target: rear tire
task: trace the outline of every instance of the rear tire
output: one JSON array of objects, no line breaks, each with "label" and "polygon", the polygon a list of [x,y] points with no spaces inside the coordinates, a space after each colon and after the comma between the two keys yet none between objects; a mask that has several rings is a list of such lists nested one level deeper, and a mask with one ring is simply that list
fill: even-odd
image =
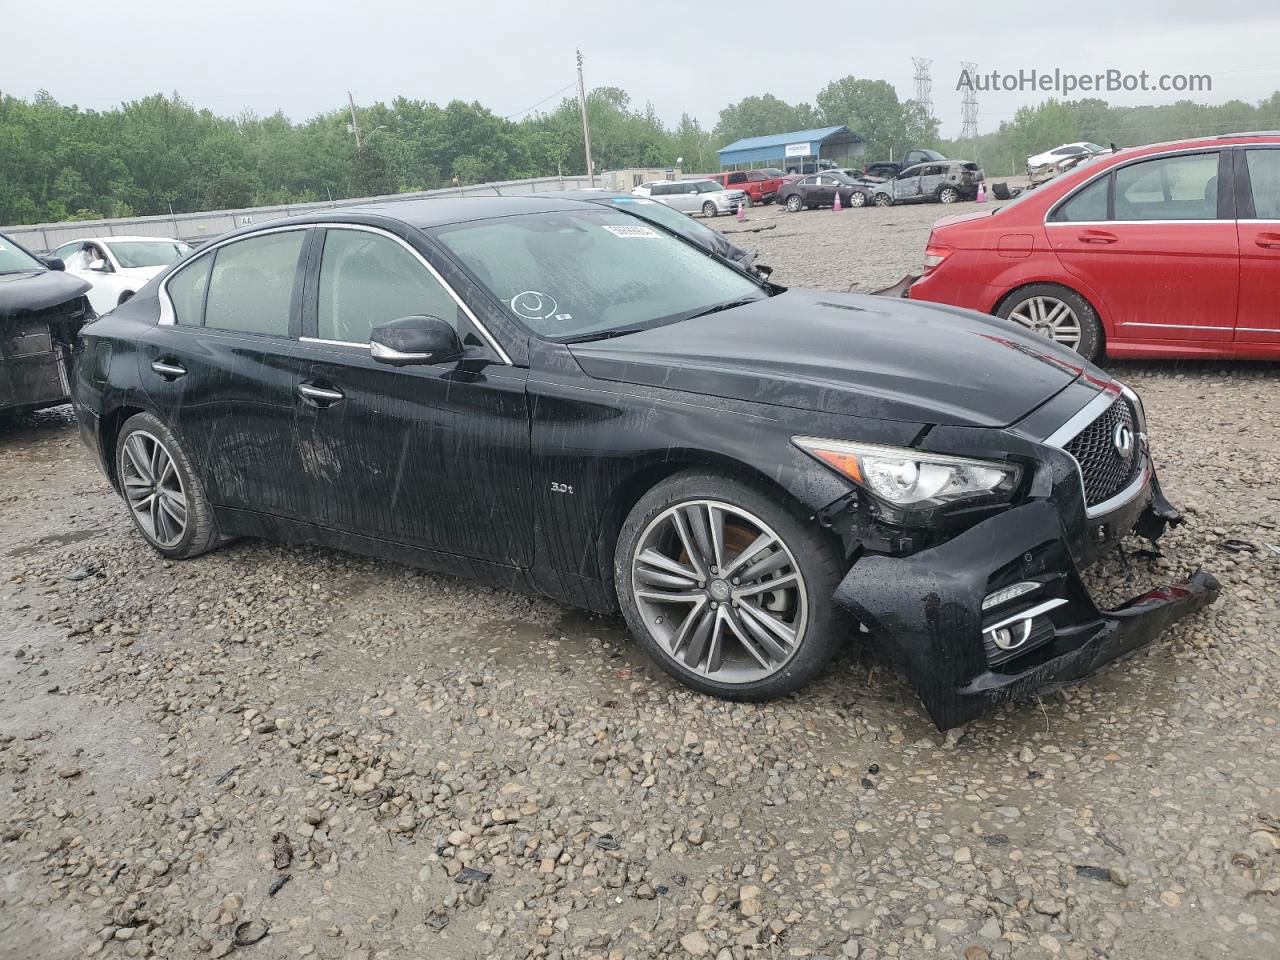
[{"label": "rear tire", "polygon": [[[1004,300],[996,310],[996,316],[1011,320],[1024,328],[1043,335],[1074,350],[1090,361],[1098,359],[1103,353],[1105,335],[1100,319],[1091,304],[1074,290],[1058,284],[1032,284],[1016,290]],[[1071,343],[1072,316],[1078,334]]]},{"label": "rear tire", "polygon": [[704,217],[711,218],[717,216],[717,209],[714,203],[710,201],[708,201],[703,204],[702,211]]},{"label": "rear tire", "polygon": [[[618,601],[632,633],[662,669],[694,690],[732,700],[761,701],[790,694],[808,684],[828,663],[851,624],[831,598],[843,574],[842,556],[826,533],[764,484],[709,470],[687,470],[668,478],[641,497],[621,527],[615,552],[614,577]],[[720,518],[718,539],[712,532],[714,517]],[[776,580],[780,586],[766,591],[760,587]],[[685,598],[666,602],[663,595]]]},{"label": "rear tire", "polygon": [[951,204],[957,202],[960,198],[959,192],[953,187],[946,186],[940,189],[938,193],[938,202],[945,204]]},{"label": "rear tire", "polygon": [[175,436],[163,422],[149,413],[139,413],[126,420],[117,438],[115,453],[116,476],[135,527],[155,550],[170,559],[187,559],[209,551],[223,542],[216,525],[212,509],[187,455]]}]

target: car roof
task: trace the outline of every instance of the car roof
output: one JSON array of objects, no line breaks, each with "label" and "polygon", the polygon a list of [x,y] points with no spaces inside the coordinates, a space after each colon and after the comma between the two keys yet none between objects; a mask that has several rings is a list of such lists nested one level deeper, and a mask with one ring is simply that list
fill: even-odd
[{"label": "car roof", "polygon": [[584,201],[555,197],[542,197],[531,195],[509,197],[497,196],[420,198],[388,201],[337,208],[318,217],[319,222],[339,222],[353,214],[381,216],[397,220],[419,228],[427,228],[468,221],[526,214],[564,211],[581,208]]},{"label": "car roof", "polygon": [[128,241],[132,242],[147,241],[183,243],[187,242],[170,237],[129,235],[113,235],[109,236],[86,236],[63,241],[57,244],[58,247],[75,242],[99,242],[108,244],[119,241]]}]

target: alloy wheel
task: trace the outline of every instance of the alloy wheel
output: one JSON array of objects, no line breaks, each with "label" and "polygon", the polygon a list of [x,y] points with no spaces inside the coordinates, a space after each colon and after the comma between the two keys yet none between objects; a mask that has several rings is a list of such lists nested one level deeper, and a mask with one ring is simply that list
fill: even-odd
[{"label": "alloy wheel", "polygon": [[1080,320],[1070,305],[1062,300],[1049,296],[1034,296],[1022,302],[1010,312],[1009,319],[1064,346],[1078,351],[1082,333]]},{"label": "alloy wheel", "polygon": [[180,543],[186,531],[188,512],[187,498],[179,471],[171,455],[155,436],[142,429],[129,434],[124,443],[121,464],[121,480],[129,506],[137,523],[150,538],[162,547],[173,547]]},{"label": "alloy wheel", "polygon": [[646,629],[668,655],[686,669],[722,684],[754,683],[777,673],[792,659],[803,641],[808,620],[806,583],[794,556],[783,540],[758,517],[725,501],[693,500],[667,508],[649,523],[634,549],[632,559],[632,592]]},{"label": "alloy wheel", "polygon": [[704,203],[702,210],[704,216],[709,218],[717,216],[717,209],[713,202],[707,201],[709,202]]},{"label": "alloy wheel", "polygon": [[802,203],[798,195],[793,195],[786,201],[786,207],[789,212],[799,212],[801,208]]},{"label": "alloy wheel", "polygon": [[877,194],[874,200],[874,204],[878,207],[888,207],[891,203],[891,198],[885,194]]},{"label": "alloy wheel", "polygon": [[851,193],[849,200],[848,205],[852,207],[861,207],[865,205],[866,201],[865,195],[857,191]]},{"label": "alloy wheel", "polygon": [[958,192],[952,188],[944,188],[939,195],[939,201],[944,204],[948,204],[956,202],[959,197]]}]

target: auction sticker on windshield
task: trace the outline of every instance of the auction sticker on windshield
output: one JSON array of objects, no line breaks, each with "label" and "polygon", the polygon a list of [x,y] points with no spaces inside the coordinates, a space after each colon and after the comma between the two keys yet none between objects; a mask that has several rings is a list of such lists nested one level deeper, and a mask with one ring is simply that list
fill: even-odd
[{"label": "auction sticker on windshield", "polygon": [[651,228],[641,225],[630,225],[602,224],[602,228],[615,236],[622,238],[658,238],[659,234]]}]

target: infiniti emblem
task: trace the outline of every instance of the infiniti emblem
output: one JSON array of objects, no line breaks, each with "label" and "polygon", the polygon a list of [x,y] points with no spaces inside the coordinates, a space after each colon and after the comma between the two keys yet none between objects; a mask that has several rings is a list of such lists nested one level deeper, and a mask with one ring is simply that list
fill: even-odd
[{"label": "infiniti emblem", "polygon": [[1128,459],[1132,453],[1134,442],[1133,432],[1128,424],[1122,422],[1116,424],[1112,436],[1113,445],[1118,455],[1123,459]]}]

